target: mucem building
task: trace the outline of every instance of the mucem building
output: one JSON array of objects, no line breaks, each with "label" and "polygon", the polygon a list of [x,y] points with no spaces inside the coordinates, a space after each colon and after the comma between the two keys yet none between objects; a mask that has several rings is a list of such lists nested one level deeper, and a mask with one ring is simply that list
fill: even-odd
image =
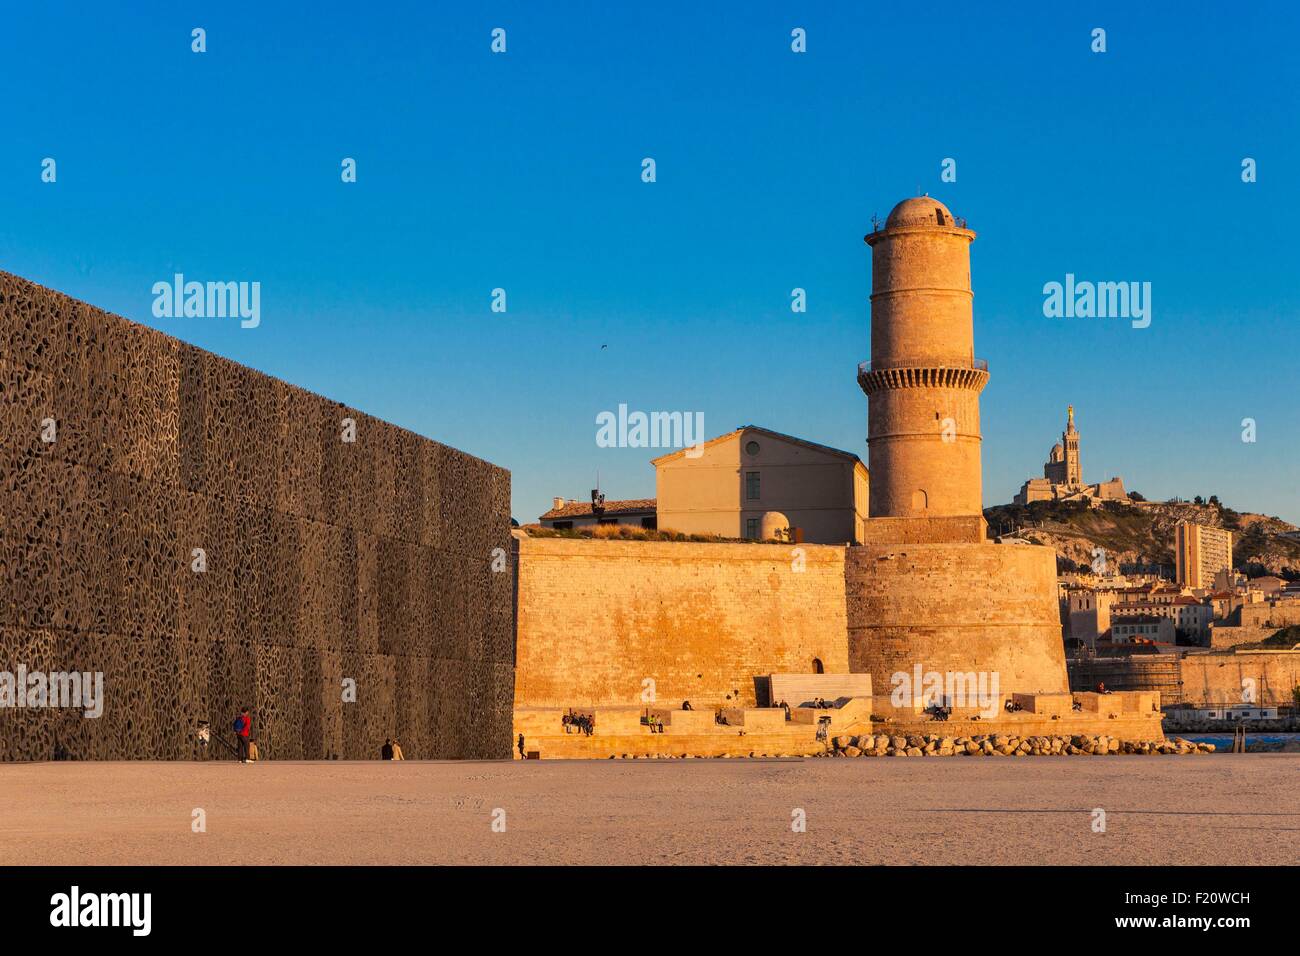
[{"label": "mucem building", "polygon": [[[508,471],[12,275],[0,272],[0,759],[191,759],[200,753],[195,733],[202,720],[228,741],[235,713],[248,706],[260,752],[274,759],[375,758],[385,738],[398,737],[408,758],[504,758],[510,754],[513,648]],[[208,756],[230,756],[214,739]]]}]

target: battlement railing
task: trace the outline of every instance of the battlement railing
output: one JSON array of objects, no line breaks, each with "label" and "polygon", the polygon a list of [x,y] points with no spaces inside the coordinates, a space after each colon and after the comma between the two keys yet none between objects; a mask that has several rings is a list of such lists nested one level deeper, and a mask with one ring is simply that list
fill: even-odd
[{"label": "battlement railing", "polygon": [[920,363],[913,361],[891,361],[887,360],[878,362],[865,361],[858,364],[859,376],[875,371],[910,368],[937,368],[970,369],[987,372],[989,368],[988,360],[976,358],[969,363],[956,363],[946,362],[937,364],[925,363]]},{"label": "battlement railing", "polygon": [[967,220],[963,217],[954,216],[949,220],[940,223],[935,216],[913,216],[894,223],[892,227],[887,226],[887,219],[873,219],[871,235],[883,232],[888,228],[896,228],[920,225],[938,225],[955,226],[961,229],[968,229]]}]

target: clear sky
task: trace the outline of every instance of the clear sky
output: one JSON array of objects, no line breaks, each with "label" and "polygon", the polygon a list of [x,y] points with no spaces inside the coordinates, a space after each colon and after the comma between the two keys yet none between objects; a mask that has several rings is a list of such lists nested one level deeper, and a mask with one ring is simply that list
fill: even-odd
[{"label": "clear sky", "polygon": [[[1217,494],[1228,505],[1300,521],[1299,91],[1293,50],[1300,4],[1274,3],[954,3],[530,3],[398,4],[11,4],[0,32],[0,82],[7,113],[0,142],[0,267],[510,468],[517,519],[533,522],[555,495],[585,498],[597,475],[610,499],[654,495],[653,449],[597,447],[596,414],[617,408],[701,412],[710,437],[750,422],[865,455],[866,400],[855,382],[856,362],[869,358],[869,252],[861,236],[899,200],[923,190],[942,200],[980,234],[972,249],[977,355],[989,359],[992,380],[982,396],[985,504],[1005,503],[1040,467],[1074,403],[1087,482],[1117,475],[1150,498]],[[261,282],[261,326],[250,330],[227,318],[154,319],[151,286],[178,271],[193,279]],[[1152,323],[1142,330],[1121,319],[1044,318],[1042,286],[1070,272],[1082,280],[1151,282]],[[191,52],[192,28],[207,29],[207,53]],[[356,158],[357,183],[341,182],[342,158]],[[790,311],[793,288],[807,289],[807,313]],[[507,53],[491,53],[491,30],[506,29]],[[806,29],[807,53],[791,52],[791,30]],[[1258,182],[1242,183],[1243,158],[1257,160]],[[57,160],[57,182],[41,182],[43,158]],[[956,159],[957,182],[940,181],[943,159]],[[641,182],[644,157],[656,160],[657,182]],[[490,311],[496,287],[506,289],[507,313]],[[1242,442],[1242,419],[1256,420],[1257,441]],[[1106,53],[1091,52],[1096,27],[1106,29]]]}]

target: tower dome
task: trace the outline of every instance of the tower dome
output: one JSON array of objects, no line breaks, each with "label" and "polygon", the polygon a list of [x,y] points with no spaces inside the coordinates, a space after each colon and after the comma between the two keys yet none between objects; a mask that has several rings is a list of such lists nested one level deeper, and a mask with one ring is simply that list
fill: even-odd
[{"label": "tower dome", "polygon": [[1064,460],[1064,449],[1061,443],[1057,443],[1052,448],[1049,454],[1049,461],[1054,462],[1060,462]]},{"label": "tower dome", "polygon": [[923,196],[906,199],[898,203],[890,213],[886,221],[886,229],[907,226],[926,225],[955,226],[953,216],[944,204],[928,196]]}]

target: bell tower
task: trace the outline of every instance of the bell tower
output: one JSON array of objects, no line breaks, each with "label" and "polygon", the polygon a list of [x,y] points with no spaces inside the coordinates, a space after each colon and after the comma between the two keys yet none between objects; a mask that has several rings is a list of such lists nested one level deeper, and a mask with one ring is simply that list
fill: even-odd
[{"label": "bell tower", "polygon": [[1066,484],[1074,486],[1082,484],[1079,450],[1079,435],[1074,422],[1073,406],[1069,405],[1067,411],[1067,425],[1062,437],[1062,442],[1064,450]]}]

